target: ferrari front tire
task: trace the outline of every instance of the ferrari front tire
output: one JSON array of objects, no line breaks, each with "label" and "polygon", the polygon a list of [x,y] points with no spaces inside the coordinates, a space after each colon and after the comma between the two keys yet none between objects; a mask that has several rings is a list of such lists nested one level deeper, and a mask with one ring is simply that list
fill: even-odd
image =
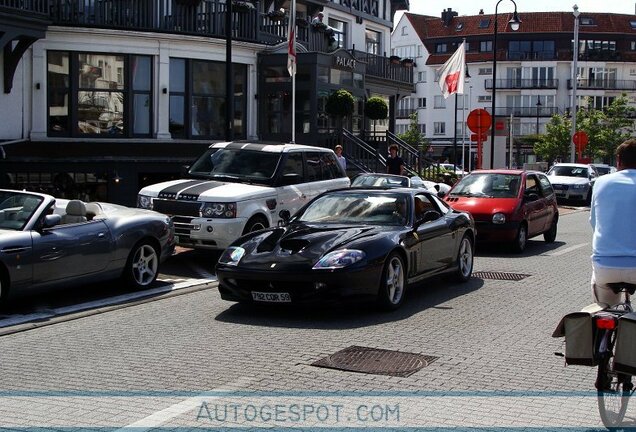
[{"label": "ferrari front tire", "polygon": [[388,311],[399,309],[403,301],[406,288],[406,267],[403,258],[396,251],[388,256],[383,269],[378,296],[378,301],[381,308]]}]

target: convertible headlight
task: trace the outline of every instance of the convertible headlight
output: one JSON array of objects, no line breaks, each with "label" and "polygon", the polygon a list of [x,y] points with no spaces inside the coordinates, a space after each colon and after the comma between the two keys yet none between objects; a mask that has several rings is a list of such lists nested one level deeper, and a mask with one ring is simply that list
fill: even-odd
[{"label": "convertible headlight", "polygon": [[228,247],[222,254],[219,259],[218,262],[226,265],[237,266],[239,262],[245,253],[245,249],[238,247]]},{"label": "convertible headlight", "polygon": [[153,199],[151,196],[143,195],[139,194],[137,198],[137,206],[138,208],[147,209],[153,209]]},{"label": "convertible headlight", "polygon": [[331,252],[322,257],[314,266],[313,269],[334,269],[343,268],[351,265],[364,259],[366,255],[362,250],[349,250],[345,249]]},{"label": "convertible headlight", "polygon": [[237,203],[223,203],[205,202],[201,210],[201,217],[220,218],[235,218],[237,213],[236,212]]},{"label": "convertible headlight", "polygon": [[504,213],[495,213],[492,218],[492,222],[495,224],[504,224],[506,221],[506,217]]}]

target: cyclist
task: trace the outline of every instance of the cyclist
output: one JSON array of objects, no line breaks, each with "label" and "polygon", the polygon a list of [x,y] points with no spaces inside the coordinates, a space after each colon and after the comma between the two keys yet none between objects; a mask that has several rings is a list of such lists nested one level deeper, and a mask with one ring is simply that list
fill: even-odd
[{"label": "cyclist", "polygon": [[590,222],[593,229],[592,252],[592,265],[593,269],[591,283],[594,301],[615,305],[620,302],[622,295],[614,293],[607,285],[608,283],[621,282],[636,284],[636,231],[633,224],[633,212],[636,208],[636,139],[629,139],[621,144],[616,150],[617,172],[599,177],[596,181],[593,190],[590,211]]}]

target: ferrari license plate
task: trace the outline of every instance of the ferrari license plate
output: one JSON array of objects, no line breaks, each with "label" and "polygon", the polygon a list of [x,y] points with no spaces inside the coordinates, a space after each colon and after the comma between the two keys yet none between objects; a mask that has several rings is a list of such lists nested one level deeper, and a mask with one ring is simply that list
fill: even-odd
[{"label": "ferrari license plate", "polygon": [[258,292],[252,291],[252,297],[254,301],[267,302],[271,302],[286,303],[291,302],[291,297],[289,293],[280,293]]}]

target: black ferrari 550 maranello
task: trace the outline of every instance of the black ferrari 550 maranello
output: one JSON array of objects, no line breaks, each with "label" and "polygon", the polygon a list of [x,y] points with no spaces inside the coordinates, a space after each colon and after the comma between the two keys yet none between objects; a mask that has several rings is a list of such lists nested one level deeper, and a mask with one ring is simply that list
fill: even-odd
[{"label": "black ferrari 550 maranello", "polygon": [[302,209],[284,227],[276,227],[250,233],[238,239],[224,251],[217,264],[220,294],[223,299],[241,302],[270,303],[303,303],[321,299],[337,299],[353,297],[376,299],[382,308],[390,310],[398,308],[402,304],[407,286],[433,275],[452,271],[460,282],[470,280],[473,268],[474,222],[470,214],[454,210],[427,191],[410,189],[353,189],[328,191],[317,197]]}]

